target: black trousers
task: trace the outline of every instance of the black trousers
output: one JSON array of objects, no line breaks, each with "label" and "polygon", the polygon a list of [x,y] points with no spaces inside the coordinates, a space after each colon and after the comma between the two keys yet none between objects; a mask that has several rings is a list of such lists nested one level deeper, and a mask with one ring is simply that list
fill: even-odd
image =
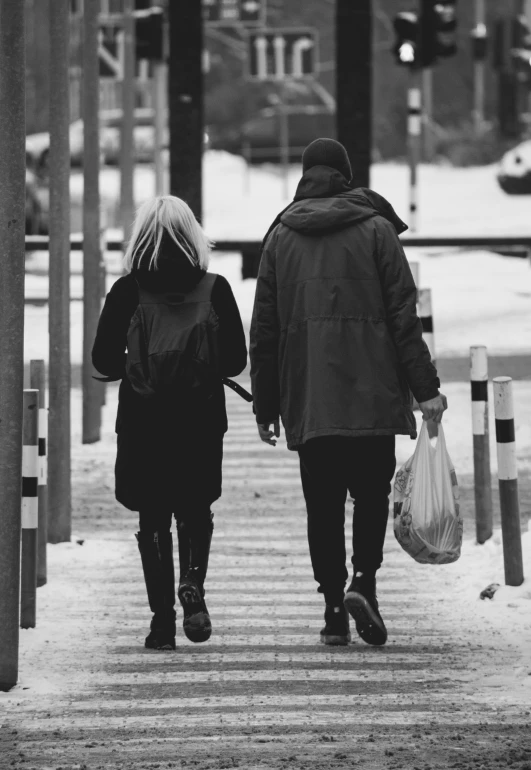
[{"label": "black trousers", "polygon": [[195,506],[184,506],[182,511],[177,511],[174,513],[170,510],[154,508],[144,508],[139,511],[139,528],[141,532],[171,532],[172,518],[174,514],[178,528],[181,523],[193,532],[200,532],[211,529],[213,517],[209,504],[199,504]]},{"label": "black trousers", "polygon": [[355,571],[374,574],[381,565],[389,507],[389,494],[396,465],[394,436],[376,436],[355,438],[329,436],[310,440],[299,448],[301,478],[308,516],[308,536],[313,572],[320,593],[324,593],[326,602],[334,605],[341,603],[347,578],[345,539],[345,504],[348,491],[354,500],[352,540],[353,546],[352,563]]}]

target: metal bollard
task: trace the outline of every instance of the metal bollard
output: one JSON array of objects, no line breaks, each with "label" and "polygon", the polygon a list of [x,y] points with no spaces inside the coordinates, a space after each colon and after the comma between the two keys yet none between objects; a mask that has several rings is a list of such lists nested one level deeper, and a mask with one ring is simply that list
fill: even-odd
[{"label": "metal bollard", "polygon": [[506,585],[517,586],[522,584],[524,578],[523,567],[517,472],[515,444],[515,432],[512,387],[512,379],[508,377],[498,377],[493,379],[494,389],[494,402],[497,446],[498,472],[505,578]]},{"label": "metal bollard", "polygon": [[21,560],[21,605],[20,624],[21,628],[34,628],[36,624],[37,553],[38,523],[38,406],[39,391],[35,389],[28,389],[23,391],[23,444],[22,467],[22,535]]},{"label": "metal bollard", "polygon": [[38,555],[37,578],[37,588],[47,583],[47,506],[48,502],[47,487],[47,443],[48,421],[48,411],[46,404],[45,362],[41,360],[31,360],[30,365],[30,387],[39,391],[38,445],[39,463],[38,492]]},{"label": "metal bollard", "polygon": [[471,362],[471,389],[474,465],[474,481],[477,543],[482,544],[492,536],[493,523],[489,436],[488,393],[488,361],[487,350],[485,346],[472,346],[470,350]]},{"label": "metal bollard", "polygon": [[422,323],[423,332],[423,336],[431,355],[434,364],[436,359],[435,352],[434,333],[433,322],[431,289],[420,289],[418,293],[419,295],[418,301],[419,303],[419,316]]},{"label": "metal bollard", "polygon": [[419,301],[419,297],[420,275],[420,265],[417,261],[413,261],[408,263],[409,264],[414,281],[417,288],[417,304]]}]

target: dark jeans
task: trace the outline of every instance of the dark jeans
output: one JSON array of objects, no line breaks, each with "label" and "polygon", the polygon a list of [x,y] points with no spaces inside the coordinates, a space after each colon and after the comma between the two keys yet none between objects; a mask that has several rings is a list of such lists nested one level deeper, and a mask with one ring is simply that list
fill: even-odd
[{"label": "dark jeans", "polygon": [[396,465],[394,436],[376,436],[353,438],[328,436],[310,440],[299,448],[301,478],[308,516],[308,537],[314,576],[328,604],[341,603],[347,578],[345,539],[345,503],[348,490],[354,500],[353,529],[353,552],[352,563],[355,571],[374,574],[381,565],[389,507],[389,494]]}]

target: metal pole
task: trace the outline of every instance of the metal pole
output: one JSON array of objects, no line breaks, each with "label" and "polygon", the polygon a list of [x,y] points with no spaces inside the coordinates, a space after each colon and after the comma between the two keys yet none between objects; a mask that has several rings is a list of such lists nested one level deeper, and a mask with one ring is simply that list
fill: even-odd
[{"label": "metal pole", "polygon": [[202,3],[185,0],[173,0],[168,4],[169,20],[169,63],[168,80],[170,151],[170,193],[185,199],[197,218],[201,221],[202,211],[202,159],[204,138],[202,53],[203,49],[203,32]]},{"label": "metal pole", "polygon": [[417,304],[419,300],[420,273],[420,265],[417,261],[413,261],[408,263],[409,264],[415,285],[417,288]]},{"label": "metal pole", "polygon": [[69,131],[70,117],[69,92],[69,47],[70,33],[68,0],[49,0],[50,34],[50,81],[54,84],[50,91],[50,144],[49,289],[49,381],[48,450],[49,458],[47,539],[52,543],[69,541],[71,536],[71,413],[70,402],[71,380],[70,339],[70,193],[69,189],[70,165]]},{"label": "metal pole", "polygon": [[38,445],[39,464],[38,485],[38,554],[37,577],[37,587],[44,585],[47,581],[47,483],[47,451],[48,411],[46,407],[46,388],[45,365],[44,360],[31,360],[30,365],[30,388],[39,391]]},{"label": "metal pole", "polygon": [[279,136],[280,140],[280,155],[282,171],[282,177],[283,181],[282,190],[283,199],[288,201],[289,197],[289,116],[285,105],[281,103],[278,107],[279,112],[280,130]]},{"label": "metal pole", "polygon": [[413,68],[411,76],[412,80],[411,86],[408,90],[408,146],[410,177],[410,202],[409,206],[410,214],[410,228],[412,232],[417,232],[418,228],[418,202],[417,177],[418,165],[420,160],[421,144],[422,114],[421,98],[420,77],[419,72]]},{"label": "metal pole", "polygon": [[21,560],[21,571],[20,624],[21,628],[34,628],[36,624],[36,604],[38,545],[38,486],[39,466],[38,443],[39,401],[39,391],[34,389],[23,390],[23,437],[22,460],[22,506],[21,523],[22,527]]},{"label": "metal pole", "polygon": [[499,377],[493,379],[494,389],[494,404],[496,431],[499,487],[504,560],[505,580],[507,585],[518,586],[522,584],[524,579],[522,554],[521,527],[519,505],[516,455],[515,446],[515,432],[512,387],[512,379],[508,377]]},{"label": "metal pole", "polygon": [[478,544],[482,544],[492,536],[493,521],[489,437],[488,392],[488,363],[487,348],[483,346],[474,346],[470,348],[471,364],[471,388],[473,439],[476,524],[476,535]]},{"label": "metal pole", "polygon": [[[483,127],[485,120],[485,60],[474,60],[474,109],[473,114],[475,130],[479,134]],[[481,25],[485,26],[485,0],[475,0],[475,12],[476,30],[480,29]]]},{"label": "metal pole", "polygon": [[423,337],[427,345],[434,363],[436,359],[435,352],[434,334],[432,308],[432,302],[431,289],[421,289],[418,291],[419,315],[422,325],[423,331]]},{"label": "metal pole", "polygon": [[93,372],[91,354],[101,307],[100,245],[99,148],[99,75],[98,48],[98,20],[99,0],[84,0],[84,35],[83,58],[84,62],[83,105],[84,137],[84,186],[83,209],[83,270],[84,278],[83,301],[83,364],[82,371],[83,405],[82,444],[93,443],[100,440],[101,420],[101,394],[97,381],[92,378]]},{"label": "metal pole", "polygon": [[121,181],[120,192],[120,205],[121,219],[124,235],[124,243],[128,243],[131,233],[131,229],[134,216],[134,165],[135,161],[134,136],[135,80],[135,22],[133,14],[134,8],[134,0],[123,0],[123,24],[124,46],[122,90],[122,112],[120,158]]},{"label": "metal pole", "polygon": [[20,486],[22,459],[24,284],[25,160],[25,49],[24,4],[18,0],[2,0],[0,7],[0,180],[0,456],[0,691],[7,691],[16,684],[18,676],[21,501]]},{"label": "metal pole", "polygon": [[336,52],[337,138],[346,148],[350,158],[353,171],[353,186],[370,187],[370,169],[371,165],[373,129],[372,125],[373,55],[372,10],[374,3],[370,0],[336,0],[335,30]]},{"label": "metal pole", "polygon": [[167,69],[167,65],[161,62],[155,62],[154,67],[153,90],[154,128],[154,159],[155,181],[155,192],[157,196],[165,194],[165,178],[163,160],[164,137],[167,120],[167,102],[166,85],[167,79],[166,75]]},{"label": "metal pole", "polygon": [[422,71],[422,109],[423,139],[423,157],[425,162],[431,162],[434,156],[433,127],[433,70],[425,67]]}]

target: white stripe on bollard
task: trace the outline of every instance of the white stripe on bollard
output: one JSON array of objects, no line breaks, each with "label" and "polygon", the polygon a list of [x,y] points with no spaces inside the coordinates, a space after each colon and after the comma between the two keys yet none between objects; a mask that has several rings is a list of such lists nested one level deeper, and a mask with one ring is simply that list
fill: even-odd
[{"label": "white stripe on bollard", "polygon": [[33,446],[23,445],[22,464],[22,517],[21,521],[22,529],[36,529],[38,526],[38,485],[39,463],[38,446]]},{"label": "white stripe on bollard", "polygon": [[524,578],[523,569],[520,514],[519,510],[514,413],[512,389],[512,379],[508,377],[498,377],[493,380],[498,466],[498,471],[505,577],[506,585],[518,586],[522,584]]}]

